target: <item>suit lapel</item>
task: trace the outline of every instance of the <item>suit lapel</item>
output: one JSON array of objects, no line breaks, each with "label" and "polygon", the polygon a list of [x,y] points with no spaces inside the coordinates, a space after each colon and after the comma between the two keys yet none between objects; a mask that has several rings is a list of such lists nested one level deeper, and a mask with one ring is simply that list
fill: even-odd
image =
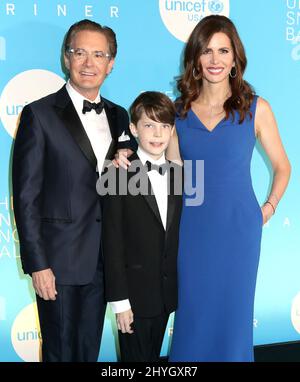
[{"label": "suit lapel", "polygon": [[153,192],[149,178],[148,180],[150,184],[151,194],[150,193],[147,195],[143,195],[144,198],[147,203],[162,226],[164,226],[163,225],[160,214],[156,199],[153,193]]},{"label": "suit lapel", "polygon": [[65,87],[65,86],[57,92],[57,97],[56,108],[59,115],[64,125],[70,133],[73,138],[80,148],[84,155],[88,160],[96,172],[97,160],[93,150],[89,139],[85,131],[80,119]]},{"label": "suit lapel", "polygon": [[168,184],[168,202],[167,217],[166,232],[168,232],[172,222],[175,210],[176,204],[176,197],[174,194],[174,169],[171,165],[168,170],[168,175],[169,179]]},{"label": "suit lapel", "polygon": [[118,137],[117,136],[117,121],[116,108],[111,105],[106,99],[102,97],[104,101],[104,108],[107,118],[110,130],[112,140],[106,155],[106,159],[108,160],[113,159],[114,155],[116,151],[116,146]]}]

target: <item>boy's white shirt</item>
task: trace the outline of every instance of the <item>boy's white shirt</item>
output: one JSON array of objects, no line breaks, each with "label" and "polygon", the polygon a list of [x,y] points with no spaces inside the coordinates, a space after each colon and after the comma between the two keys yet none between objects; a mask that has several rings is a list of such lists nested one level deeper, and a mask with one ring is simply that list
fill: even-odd
[{"label": "boy's white shirt", "polygon": [[[164,175],[160,175],[156,170],[148,171],[148,175],[154,195],[156,199],[160,214],[163,225],[166,230],[167,213],[168,203],[168,176],[166,171]],[[163,165],[166,161],[164,153],[158,160],[154,160],[151,156],[140,147],[138,147],[137,153],[143,165],[145,165],[146,161],[150,161],[152,163],[158,165]],[[124,300],[109,302],[109,303],[114,314],[124,312],[132,308],[131,307],[129,299]]]}]

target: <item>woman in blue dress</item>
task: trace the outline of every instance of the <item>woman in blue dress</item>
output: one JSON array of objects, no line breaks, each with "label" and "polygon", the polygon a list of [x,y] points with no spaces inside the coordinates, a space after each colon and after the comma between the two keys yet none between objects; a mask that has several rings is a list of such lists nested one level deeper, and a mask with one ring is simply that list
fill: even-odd
[{"label": "woman in blue dress", "polygon": [[[223,16],[208,16],[198,23],[187,42],[184,57],[184,72],[177,82],[181,96],[177,103],[178,113],[176,124],[177,135],[170,146],[168,154],[169,159],[178,159],[179,153],[185,165],[189,160],[193,167],[192,175],[188,173],[190,166],[186,166],[185,180],[193,180],[193,187],[203,187],[195,176],[195,167],[198,160],[204,161],[204,201],[199,205],[189,205],[191,196],[184,194],[184,205],[181,222],[178,265],[179,285],[179,300],[175,320],[169,361],[253,361],[253,311],[256,280],[260,249],[262,226],[274,213],[288,183],[290,172],[290,165],[282,144],[271,108],[267,101],[255,95],[253,89],[242,77],[247,63],[244,49],[235,27],[229,19]],[[257,138],[271,161],[273,172],[273,183],[267,201],[260,207],[253,191],[250,172],[250,162]]]}]

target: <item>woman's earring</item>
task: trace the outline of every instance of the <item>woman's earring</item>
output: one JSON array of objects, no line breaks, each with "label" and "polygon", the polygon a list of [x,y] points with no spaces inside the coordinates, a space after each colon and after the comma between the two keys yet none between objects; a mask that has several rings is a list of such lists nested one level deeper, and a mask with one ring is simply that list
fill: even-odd
[{"label": "woman's earring", "polygon": [[237,77],[237,70],[235,66],[234,65],[231,69],[230,73],[229,74],[230,77],[234,79],[235,78]]},{"label": "woman's earring", "polygon": [[194,66],[192,73],[194,79],[198,81],[199,80],[201,79],[201,74],[200,73],[196,74],[196,69]]}]

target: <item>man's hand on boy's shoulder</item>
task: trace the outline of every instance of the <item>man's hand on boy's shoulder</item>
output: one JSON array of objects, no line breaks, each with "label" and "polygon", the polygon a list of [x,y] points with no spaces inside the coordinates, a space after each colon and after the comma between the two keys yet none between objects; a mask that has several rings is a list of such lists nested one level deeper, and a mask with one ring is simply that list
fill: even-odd
[{"label": "man's hand on boy's shoulder", "polygon": [[116,313],[116,317],[118,329],[122,331],[122,333],[127,333],[132,334],[133,332],[131,325],[133,322],[133,313],[131,309],[128,310],[120,313]]},{"label": "man's hand on boy's shoulder", "polygon": [[130,166],[131,162],[127,159],[133,154],[133,151],[130,149],[124,148],[126,149],[119,149],[115,155],[115,159],[112,161],[115,167],[117,168],[120,166],[126,169]]}]

